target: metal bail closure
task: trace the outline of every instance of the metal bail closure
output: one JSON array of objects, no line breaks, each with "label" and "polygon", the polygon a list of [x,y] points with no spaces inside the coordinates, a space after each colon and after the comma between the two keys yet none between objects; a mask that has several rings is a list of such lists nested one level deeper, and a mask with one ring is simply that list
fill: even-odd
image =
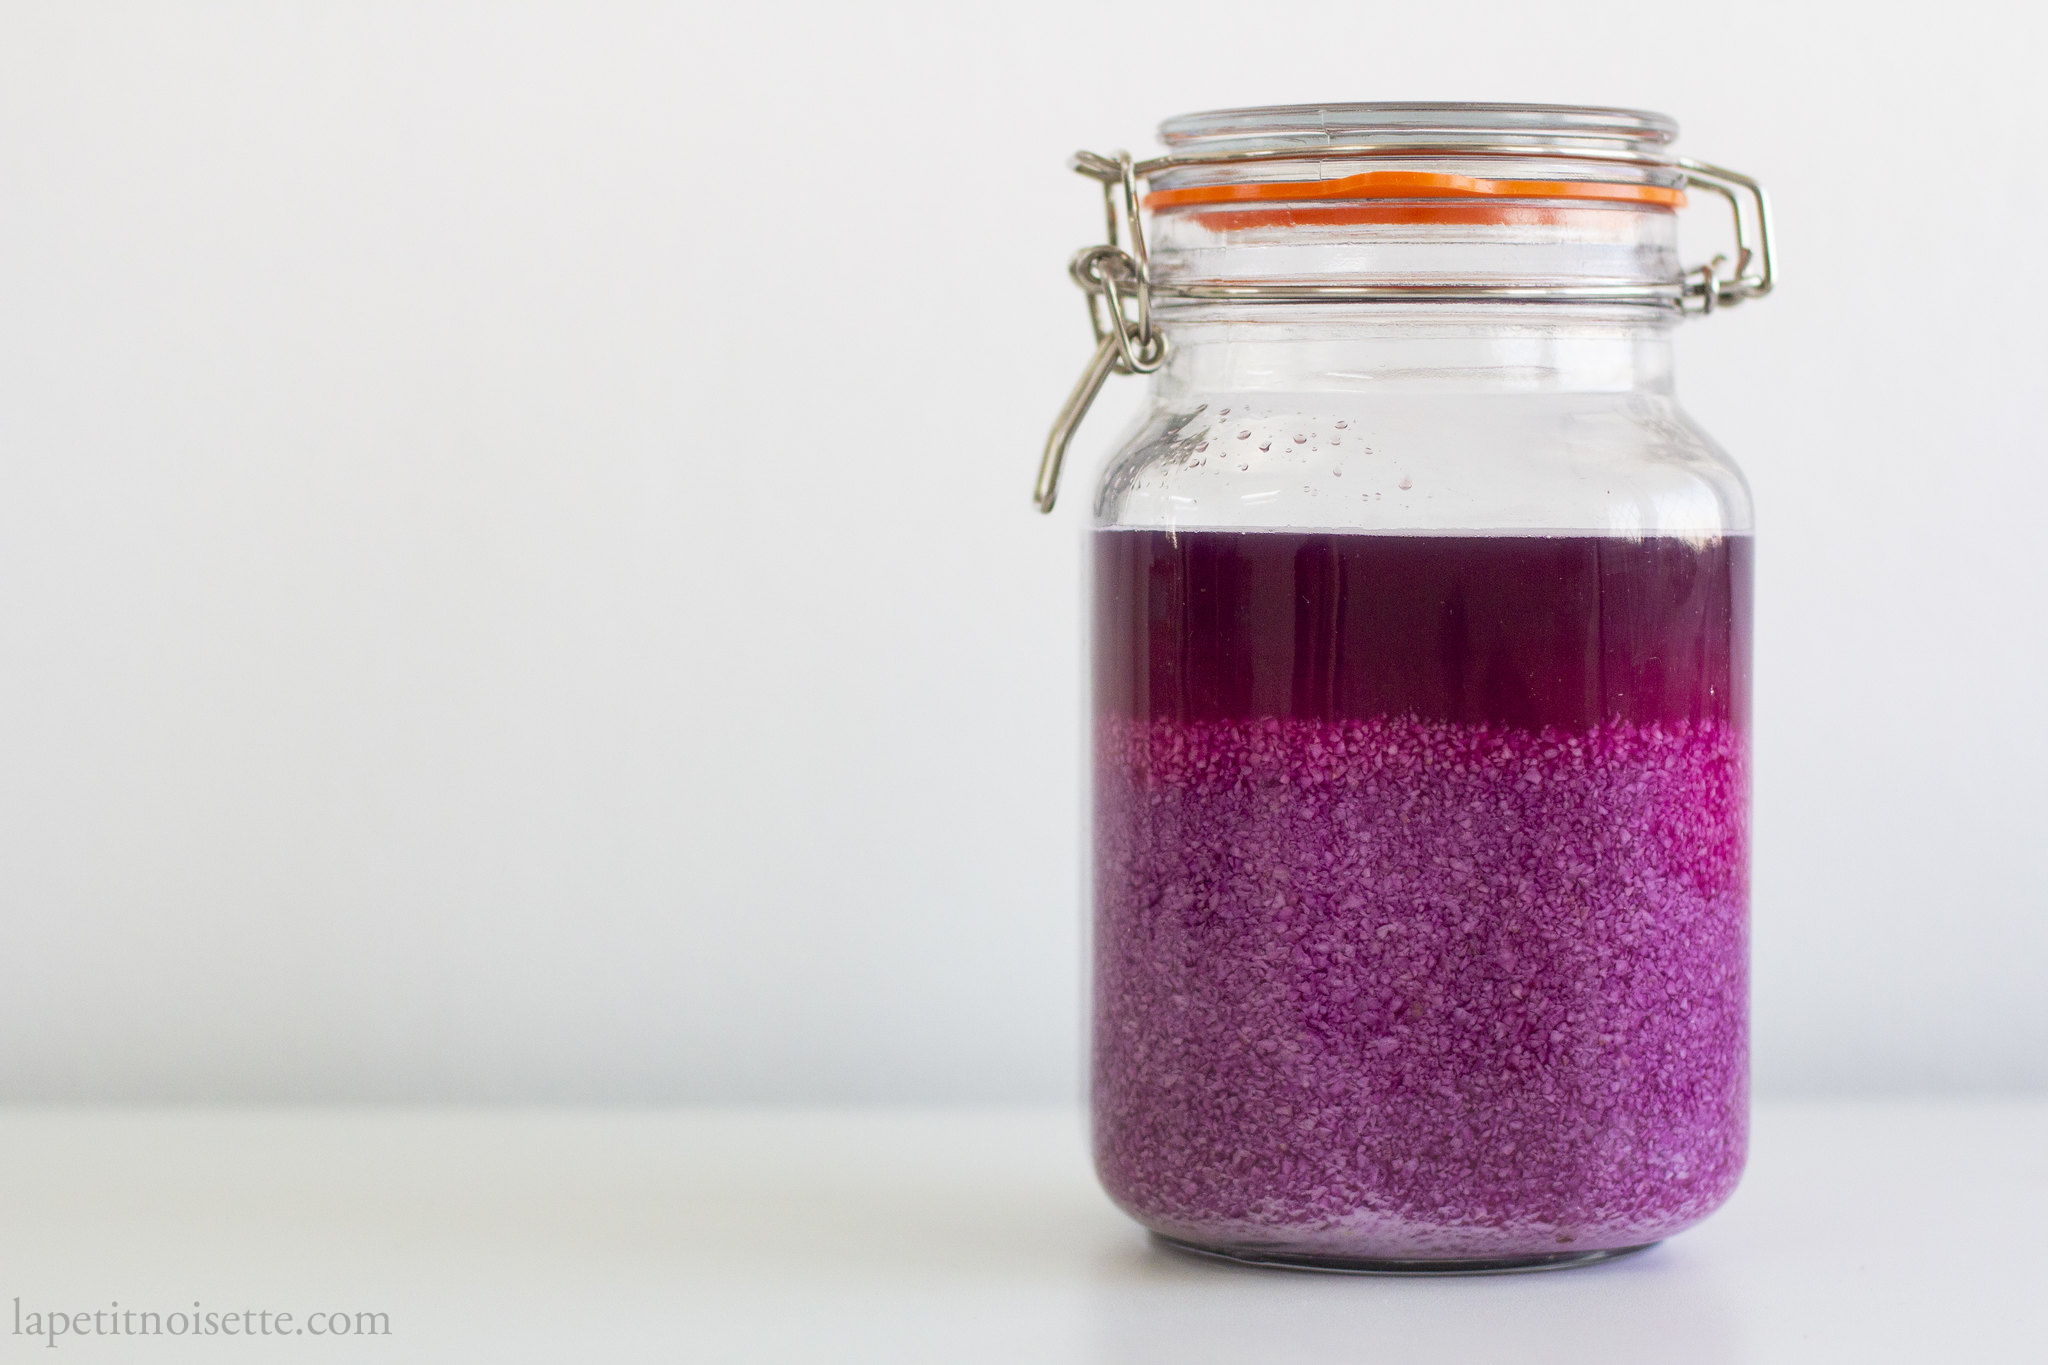
[{"label": "metal bail closure", "polygon": [[[1127,152],[1118,152],[1113,160],[1082,151],[1073,160],[1074,169],[1102,180],[1104,186],[1108,242],[1081,250],[1071,262],[1070,273],[1085,295],[1097,348],[1061,410],[1044,447],[1033,499],[1042,514],[1053,511],[1066,452],[1081,422],[1110,373],[1141,374],[1155,372],[1167,358],[1166,338],[1153,326],[1149,270],[1133,161]],[[1129,249],[1119,243],[1126,236]]]},{"label": "metal bail closure", "polygon": [[[1103,183],[1108,241],[1077,253],[1069,271],[1086,296],[1096,349],[1057,417],[1043,450],[1033,502],[1043,514],[1053,511],[1065,455],[1077,429],[1110,374],[1146,374],[1162,367],[1170,345],[1151,317],[1153,292],[1136,181],[1162,171],[1201,163],[1278,160],[1301,155],[1297,148],[1248,152],[1179,153],[1136,164],[1126,151],[1109,158],[1082,150],[1071,159],[1072,169]],[[1424,299],[1657,304],[1700,315],[1771,293],[1776,281],[1768,200],[1757,180],[1689,157],[1675,159],[1681,187],[1707,190],[1727,202],[1734,220],[1736,254],[1732,264],[1722,255],[1664,282],[1607,282],[1577,285],[1528,285],[1472,283],[1373,285],[1272,284],[1192,285],[1166,291],[1182,297],[1260,301],[1406,302]],[[1319,162],[1364,162],[1434,153],[1471,154],[1471,147],[1365,144],[1315,148]],[[1630,153],[1587,150],[1562,153],[1551,147],[1490,145],[1486,154],[1560,157],[1592,163],[1646,164]],[[1592,181],[1542,186],[1552,194]]]},{"label": "metal bail closure", "polygon": [[[1686,281],[1681,306],[1706,316],[1718,308],[1769,295],[1775,284],[1775,264],[1771,241],[1769,203],[1763,187],[1752,177],[1689,158],[1679,158],[1677,163],[1683,173],[1686,187],[1708,190],[1725,200],[1733,214],[1737,252],[1732,273],[1724,276],[1720,271],[1728,258],[1717,254],[1710,262],[1685,272]],[[1750,210],[1745,213],[1745,196]]]}]

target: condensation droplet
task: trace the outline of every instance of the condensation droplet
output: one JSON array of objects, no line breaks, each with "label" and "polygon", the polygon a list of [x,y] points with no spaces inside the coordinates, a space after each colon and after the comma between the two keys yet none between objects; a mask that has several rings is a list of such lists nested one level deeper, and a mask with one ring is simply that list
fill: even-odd
[{"label": "condensation droplet", "polygon": [[1331,439],[1331,443],[1333,447],[1341,445],[1341,437],[1333,436]]},{"label": "condensation droplet", "polygon": [[1227,417],[1230,413],[1232,409],[1226,408],[1219,409],[1219,417]]},{"label": "condensation droplet", "polygon": [[1298,433],[1292,438],[1296,444],[1305,444],[1307,440],[1307,435]]},{"label": "condensation droplet", "polygon": [[1237,439],[1243,440],[1248,439],[1251,434],[1250,429],[1242,429],[1237,434]]},{"label": "condensation droplet", "polygon": [[1242,471],[1249,471],[1249,463],[1240,463],[1239,468]]},{"label": "condensation droplet", "polygon": [[1270,451],[1271,446],[1271,442],[1269,441],[1262,444],[1259,448],[1262,452]]},{"label": "condensation droplet", "polygon": [[1404,475],[1399,482],[1399,488],[1403,490],[1410,490],[1413,486],[1413,482],[1411,477]]},{"label": "condensation droplet", "polygon": [[1349,423],[1345,421],[1339,421],[1335,423],[1336,429],[1341,430],[1347,429]]},{"label": "condensation droplet", "polygon": [[1331,470],[1333,477],[1342,477],[1342,472],[1341,468],[1334,468]]},{"label": "condensation droplet", "polygon": [[1205,440],[1196,444],[1194,448],[1197,453],[1204,451],[1208,448],[1209,442]]}]

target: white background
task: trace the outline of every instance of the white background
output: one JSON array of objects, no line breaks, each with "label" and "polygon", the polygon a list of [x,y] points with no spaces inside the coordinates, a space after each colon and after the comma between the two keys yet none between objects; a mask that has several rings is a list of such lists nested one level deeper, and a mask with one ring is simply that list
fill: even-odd
[{"label": "white background", "polygon": [[[1024,6],[520,5],[5,5],[0,16],[0,1098],[1067,1099],[1079,1064],[1079,496],[1045,522],[1026,503],[1039,441],[1088,345],[1065,257],[1100,231],[1098,200],[1061,163],[1075,147],[1146,149],[1163,115],[1267,101],[1446,98],[1634,103],[1677,115],[1687,151],[1761,176],[1783,220],[1785,286],[1770,300],[1687,328],[1680,392],[1749,472],[1760,508],[1756,965],[1757,1077],[1764,1092],[2048,1089],[2044,497],[2039,18],[1966,5],[1059,3]],[[1125,380],[1082,437],[1083,478],[1136,394]]]}]

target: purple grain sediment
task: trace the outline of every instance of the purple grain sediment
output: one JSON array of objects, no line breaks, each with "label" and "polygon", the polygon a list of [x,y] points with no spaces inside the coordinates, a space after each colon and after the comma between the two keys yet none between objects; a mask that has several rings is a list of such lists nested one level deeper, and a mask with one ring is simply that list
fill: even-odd
[{"label": "purple grain sediment", "polygon": [[1152,1229],[1207,1245],[1366,1258],[1526,1255],[1625,1246],[1657,1239],[1704,1217],[1732,1191],[1744,1160],[1747,1103],[1746,736],[1729,721],[1610,722],[1580,731],[1401,717],[1185,720],[1104,715],[1097,722],[1094,1124],[1098,1170],[1114,1199]]}]

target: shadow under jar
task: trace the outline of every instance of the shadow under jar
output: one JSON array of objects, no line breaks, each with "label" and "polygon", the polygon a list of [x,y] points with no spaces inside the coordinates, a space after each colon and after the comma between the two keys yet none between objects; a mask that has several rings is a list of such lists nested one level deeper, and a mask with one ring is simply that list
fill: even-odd
[{"label": "shadow under jar", "polygon": [[[1671,332],[1684,315],[1762,295],[1771,285],[1763,199],[1752,181],[1672,156],[1670,121],[1629,111],[1526,106],[1356,105],[1234,111],[1169,121],[1161,160],[1078,158],[1109,194],[1113,240],[1076,258],[1101,345],[1050,446],[1038,498],[1049,509],[1065,441],[1108,372],[1153,372],[1153,401],[1109,463],[1094,494],[1093,1129],[1097,1169],[1111,1197],[1154,1233],[1194,1250],[1280,1265],[1411,1272],[1531,1269],[1596,1260],[1656,1241],[1707,1216],[1736,1186],[1746,1146],[1751,506],[1740,474],[1672,397]],[[1738,258],[1685,273],[1676,256],[1676,214],[1688,188],[1717,192],[1737,209]]]}]

